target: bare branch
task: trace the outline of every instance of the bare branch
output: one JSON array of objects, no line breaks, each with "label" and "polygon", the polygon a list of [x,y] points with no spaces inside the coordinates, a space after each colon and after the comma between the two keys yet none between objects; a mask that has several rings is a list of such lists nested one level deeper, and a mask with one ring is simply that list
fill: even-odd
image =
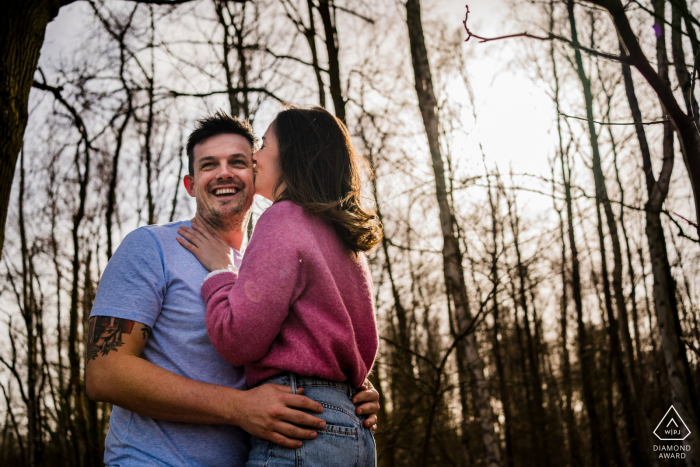
[{"label": "bare branch", "polygon": [[696,227],[694,228],[698,228],[698,224],[691,221],[687,219],[679,214],[675,212],[672,213],[684,220],[690,225]]},{"label": "bare branch", "polygon": [[338,5],[334,5],[334,8],[357,17],[365,21],[370,24],[375,24],[374,20],[368,17],[362,15],[356,12]]},{"label": "bare branch", "polygon": [[608,53],[585,47],[575,43],[569,39],[555,34],[550,31],[546,36],[538,36],[525,32],[489,38],[487,38],[473,34],[467,26],[467,23],[469,11],[468,5],[466,5],[467,11],[463,23],[468,36],[465,40],[466,43],[472,36],[479,39],[481,43],[489,42],[498,40],[522,37],[544,41],[548,41],[557,40],[565,43],[576,49],[581,50],[591,55],[619,62],[626,62],[628,61],[627,57]]},{"label": "bare branch", "polygon": [[[206,93],[185,93],[171,90],[165,95],[172,97],[209,97],[214,95],[227,94],[230,92],[226,90],[213,91]],[[265,94],[280,102],[284,104],[287,102],[281,98],[265,88],[260,88],[240,87],[238,88],[232,88],[231,92],[255,92]]]},{"label": "bare branch", "polygon": [[[603,125],[609,126],[624,125],[635,125],[639,124],[644,125],[663,124],[670,121],[667,117],[663,120],[650,122],[631,122],[627,123],[605,122],[593,121],[593,123]],[[572,116],[559,112],[559,116],[560,115],[567,118],[577,119],[578,120],[587,121],[587,119],[582,117]]]}]

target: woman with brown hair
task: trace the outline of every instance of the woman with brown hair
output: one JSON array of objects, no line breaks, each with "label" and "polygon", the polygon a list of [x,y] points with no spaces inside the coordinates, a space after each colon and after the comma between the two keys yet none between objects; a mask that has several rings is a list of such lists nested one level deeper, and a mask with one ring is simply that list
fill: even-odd
[{"label": "woman with brown hair", "polygon": [[375,466],[374,439],[356,414],[352,399],[372,368],[378,345],[370,271],[364,253],[381,241],[382,227],[373,211],[363,206],[361,191],[361,172],[368,164],[356,153],[344,124],[323,108],[289,108],[279,113],[263,137],[263,146],[253,155],[256,193],[274,202],[258,220],[239,271],[225,260],[227,249],[207,230],[194,226],[195,230],[182,228],[181,233],[190,243],[182,243],[212,272],[200,289],[207,306],[207,328],[214,347],[233,365],[244,365],[249,388],[260,384],[277,383],[305,389],[303,394],[323,404],[326,424],[315,439],[304,442],[300,449],[287,449],[253,436],[248,466]]}]

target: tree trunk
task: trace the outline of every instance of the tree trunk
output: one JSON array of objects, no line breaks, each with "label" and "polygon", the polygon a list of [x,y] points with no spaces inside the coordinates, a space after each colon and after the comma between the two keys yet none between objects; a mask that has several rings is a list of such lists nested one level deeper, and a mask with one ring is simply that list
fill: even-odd
[{"label": "tree trunk", "polygon": [[[428,140],[435,179],[440,221],[444,240],[443,251],[443,273],[447,292],[454,302],[454,311],[460,333],[468,328],[473,318],[468,301],[459,243],[454,232],[453,217],[449,204],[445,180],[444,165],[440,149],[437,105],[423,32],[419,0],[410,0],[406,3],[408,32],[418,101]],[[475,406],[478,412],[482,440],[485,456],[484,464],[489,467],[499,467],[501,463],[500,444],[494,429],[494,416],[490,398],[490,389],[485,378],[483,365],[474,333],[470,333],[463,341],[466,363],[469,370]]]},{"label": "tree trunk", "polygon": [[[523,343],[523,337],[516,306],[512,306],[515,339],[517,348],[517,364],[519,372],[522,378],[521,385],[524,391],[525,405],[525,412],[527,416],[527,420],[526,437],[527,441],[526,445],[529,447],[537,448],[537,441],[535,438],[537,435],[537,428],[534,423],[535,419],[534,413],[533,400],[527,375],[527,361],[526,356],[527,354],[526,347]],[[510,276],[510,297],[514,305],[518,302],[514,277]]]},{"label": "tree trunk", "polygon": [[152,5],[150,8],[149,6],[151,22],[150,21],[151,36],[149,45],[150,53],[151,75],[146,77],[148,84],[147,93],[148,97],[147,114],[145,125],[143,147],[143,155],[146,172],[146,196],[148,216],[147,217],[147,225],[152,225],[156,223],[155,202],[153,191],[153,166],[154,166],[152,149],[154,125],[154,104],[155,96],[154,92],[155,74],[155,62],[154,47],[155,25]]},{"label": "tree trunk", "polygon": [[561,211],[558,211],[560,222],[560,241],[562,250],[561,261],[562,261],[561,268],[562,292],[560,316],[561,358],[564,398],[564,405],[563,409],[565,422],[567,431],[566,436],[569,446],[569,452],[571,464],[575,467],[579,467],[583,464],[580,455],[580,446],[572,399],[573,397],[573,391],[570,360],[568,346],[568,281],[566,267],[567,260],[566,255],[566,247],[564,233],[564,223]]},{"label": "tree trunk", "polygon": [[498,291],[499,279],[498,254],[498,224],[497,215],[500,205],[498,201],[494,202],[489,173],[487,174],[488,192],[488,197],[491,214],[491,229],[492,249],[490,253],[491,265],[490,278],[493,288],[492,315],[494,321],[492,336],[494,360],[498,377],[499,390],[504,416],[505,438],[506,456],[504,466],[509,467],[514,467],[513,444],[513,421],[510,396],[505,371],[500,340],[503,336],[501,329],[501,320]]},{"label": "tree trunk", "polygon": [[[97,413],[97,403],[86,397],[86,440],[87,446],[86,461],[86,465],[90,467],[100,467],[103,450],[101,446],[104,440],[104,434],[100,432]],[[88,329],[90,312],[92,308],[95,293],[91,275],[91,271],[92,251],[89,249],[85,262],[82,303],[82,323],[83,329]]]},{"label": "tree trunk", "polygon": [[[620,0],[585,0],[591,3],[598,5],[608,10],[617,29],[618,33],[627,53],[627,61],[639,71],[656,93],[665,112],[672,122],[681,145],[681,149],[693,192],[696,211],[696,220],[700,213],[700,136],[696,121],[690,118],[680,107],[673,94],[673,90],[669,82],[661,77],[653,68],[644,54],[633,30],[625,13],[625,9]],[[700,236],[700,225],[697,230]]]},{"label": "tree trunk", "polygon": [[0,61],[2,65],[0,72],[0,134],[0,255],[4,244],[6,220],[16,163],[22,146],[24,132],[28,117],[27,103],[45,34],[46,26],[58,13],[59,7],[71,1],[49,0],[28,0],[23,2],[10,2],[6,4],[3,13],[0,17]]},{"label": "tree trunk", "polygon": [[568,157],[564,158],[564,153],[561,151],[560,155],[562,171],[564,175],[565,196],[567,211],[567,225],[568,237],[571,253],[571,284],[577,319],[577,348],[579,364],[581,375],[584,403],[589,420],[589,427],[591,439],[592,456],[593,462],[602,467],[609,466],[607,455],[603,448],[600,424],[592,383],[594,366],[593,351],[583,319],[583,309],[581,288],[580,266],[574,228],[573,207],[571,188],[571,169]]},{"label": "tree trunk", "polygon": [[[671,37],[673,62],[675,71],[686,106],[687,113],[694,116],[694,121],[697,126],[699,114],[698,103],[693,92],[691,94],[691,77],[686,65],[683,47],[681,20],[683,15],[681,8],[687,10],[687,5],[680,6],[676,1],[672,1],[672,18]],[[694,27],[691,22],[686,19],[686,24],[691,43],[697,48],[697,40]]]},{"label": "tree trunk", "polygon": [[[584,70],[580,49],[575,47],[576,70],[583,89],[586,111],[589,137],[592,151],[592,164],[598,213],[598,231],[602,266],[601,270],[610,337],[610,350],[621,393],[629,446],[629,455],[633,465],[649,465],[648,450],[644,448],[642,424],[635,409],[637,402],[632,363],[633,354],[627,325],[628,319],[622,284],[622,256],[616,222],[607,192],[600,156],[597,133],[594,124],[591,83]],[[619,318],[626,321],[623,326],[623,339],[626,344],[627,364],[623,363],[621,352],[620,331],[619,323],[613,312],[607,265],[605,241],[599,208],[602,206],[604,210],[613,251],[614,264],[612,285]],[[573,44],[578,44],[573,0],[568,0],[567,4]]]},{"label": "tree trunk", "polygon": [[33,287],[33,278],[32,255],[29,250],[25,227],[24,209],[25,189],[25,170],[24,166],[25,156],[23,151],[20,163],[20,181],[18,203],[18,210],[22,267],[22,298],[21,309],[26,331],[26,380],[27,434],[29,460],[29,466],[33,467],[38,465],[41,459],[40,440],[39,398],[37,392],[38,365],[37,358],[37,336],[36,332],[37,308]]},{"label": "tree trunk", "polygon": [[233,23],[236,38],[235,45],[238,60],[239,70],[239,87],[243,89],[242,93],[241,112],[239,116],[247,120],[250,118],[250,101],[248,89],[248,73],[250,68],[246,54],[245,46],[246,8],[247,2],[243,2],[240,11],[241,19],[239,24]]},{"label": "tree trunk", "polygon": [[[571,368],[568,344],[568,289],[570,281],[567,275],[567,266],[566,244],[564,230],[564,222],[561,210],[557,209],[554,199],[554,168],[552,168],[553,199],[559,218],[561,250],[561,269],[562,291],[560,325],[561,345],[562,349],[561,360],[564,395],[564,416],[567,429],[567,437],[571,462],[574,467],[581,467],[582,463],[580,451],[580,443],[572,401],[573,393]],[[570,190],[567,175],[564,169],[564,153],[566,152],[568,159],[568,148],[564,148],[562,133],[559,100],[560,89],[554,43],[550,43],[550,58],[552,65],[555,89],[554,100],[557,112],[557,132],[559,144],[559,155],[561,164],[562,176],[567,192],[567,199],[570,203]],[[554,29],[554,3],[550,0],[550,30]]]},{"label": "tree trunk", "polygon": [[331,6],[332,0],[319,0],[318,8],[323,24],[325,36],[325,41],[328,58],[328,68],[330,89],[331,97],[333,101],[336,117],[345,123],[346,115],[345,101],[343,97],[340,74],[339,55],[339,46],[335,21],[335,9]]},{"label": "tree trunk", "polygon": [[[668,193],[670,179],[674,165],[673,130],[669,123],[664,124],[663,161],[661,172],[657,181],[653,173],[650,153],[635,92],[629,65],[623,63],[622,68],[626,92],[639,142],[648,196],[646,207],[646,231],[652,267],[652,275],[654,279],[653,294],[657,317],[657,323],[661,337],[664,357],[671,390],[672,403],[692,433],[697,433],[698,428],[697,417],[698,410],[694,386],[690,374],[679,322],[675,294],[675,282],[671,274],[663,228],[660,217],[660,212]],[[691,448],[686,454],[685,463],[689,467],[698,465],[698,452],[700,445],[699,437],[691,436],[684,441],[685,445]],[[657,43],[657,59],[659,63],[659,79],[668,80],[668,63],[662,34]],[[663,4],[659,3],[657,12],[662,14]],[[662,33],[664,29],[663,21],[659,21]]]},{"label": "tree trunk", "polygon": [[516,255],[516,268],[519,284],[518,299],[515,303],[514,314],[519,306],[523,313],[523,325],[526,341],[526,352],[529,372],[526,372],[526,377],[532,378],[529,384],[526,380],[526,385],[532,389],[532,408],[535,448],[536,463],[545,467],[549,467],[551,463],[546,441],[547,431],[546,418],[543,405],[544,404],[538,356],[536,346],[532,334],[527,303],[525,278],[527,274],[526,267],[523,263],[519,243],[519,221],[515,206],[515,198],[508,205],[508,211],[513,237],[513,243]]},{"label": "tree trunk", "polygon": [[79,231],[84,217],[90,168],[90,149],[86,138],[83,142],[85,146],[83,153],[83,169],[81,174],[80,149],[80,143],[77,147],[74,162],[79,185],[78,202],[78,208],[73,216],[72,239],[73,246],[71,299],[69,319],[69,342],[68,355],[70,367],[70,379],[69,390],[72,391],[73,408],[76,419],[76,429],[74,443],[77,458],[80,466],[86,465],[88,448],[87,443],[87,419],[85,408],[83,390],[84,386],[81,376],[81,361],[78,344],[79,336],[78,336],[80,320],[79,315],[79,277],[81,265],[80,256],[81,239]]},{"label": "tree trunk", "polygon": [[[382,251],[384,255],[385,265],[389,278],[392,295],[394,302],[394,311],[397,318],[398,329],[395,338],[396,342],[392,350],[392,358],[395,368],[392,380],[394,386],[398,381],[403,387],[396,392],[397,397],[393,398],[394,404],[392,426],[397,427],[397,418],[404,413],[411,413],[412,401],[405,395],[413,393],[414,387],[412,357],[410,353],[410,331],[407,324],[406,313],[401,301],[399,292],[394,279],[391,257],[389,253],[389,239],[383,235],[382,240]],[[397,438],[390,440],[385,438],[386,446],[382,454],[382,466],[392,467],[396,464],[397,454],[395,447],[397,440],[400,446],[403,445],[403,428],[396,432]],[[381,222],[383,219],[377,192],[377,182],[373,177],[372,184],[377,216]],[[373,155],[370,151],[370,161],[374,167]],[[411,435],[410,430],[405,430],[407,434]]]},{"label": "tree trunk", "polygon": [[307,4],[309,17],[309,27],[304,29],[304,34],[309,45],[312,57],[312,62],[317,82],[319,98],[319,105],[325,108],[326,104],[325,92],[325,88],[322,77],[318,59],[318,54],[316,44],[316,31],[313,7],[314,7],[313,0],[307,0]]}]

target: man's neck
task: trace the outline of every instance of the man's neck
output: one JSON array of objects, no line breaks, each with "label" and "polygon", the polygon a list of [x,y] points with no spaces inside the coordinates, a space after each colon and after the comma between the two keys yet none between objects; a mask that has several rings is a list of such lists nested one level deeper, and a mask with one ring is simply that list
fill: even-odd
[{"label": "man's neck", "polygon": [[214,233],[224,243],[238,251],[240,251],[246,232],[247,222],[243,223],[235,228],[227,230],[222,230],[213,226],[208,222],[198,213],[196,213],[195,217],[191,219],[191,222],[195,222],[199,225],[208,228],[210,232]]}]

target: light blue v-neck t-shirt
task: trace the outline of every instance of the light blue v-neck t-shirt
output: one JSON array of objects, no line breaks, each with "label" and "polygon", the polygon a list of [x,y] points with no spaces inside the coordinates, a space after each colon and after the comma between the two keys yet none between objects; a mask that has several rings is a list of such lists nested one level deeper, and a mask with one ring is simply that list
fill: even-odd
[{"label": "light blue v-neck t-shirt", "polygon": [[[234,367],[222,358],[213,347],[207,333],[205,320],[206,308],[200,294],[200,288],[208,272],[193,255],[176,241],[178,226],[192,226],[188,220],[164,225],[142,227],[129,234],[123,241],[107,265],[99,285],[91,316],[108,316],[137,321],[152,327],[152,333],[143,349],[142,358],[177,374],[193,380],[241,389],[246,389],[243,367]],[[105,444],[105,464],[109,466],[245,466],[249,450],[249,436],[239,427],[224,425],[203,425],[172,422],[150,419],[114,405]],[[236,266],[240,266],[241,254],[234,250]]]}]

